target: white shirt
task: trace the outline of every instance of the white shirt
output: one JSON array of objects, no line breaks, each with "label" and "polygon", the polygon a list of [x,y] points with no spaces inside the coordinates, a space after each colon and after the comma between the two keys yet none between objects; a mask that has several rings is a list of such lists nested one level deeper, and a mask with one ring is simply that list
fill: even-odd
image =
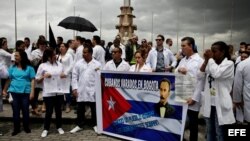
[{"label": "white shirt", "polygon": [[[206,67],[205,73],[202,73],[204,77],[206,72],[206,78],[205,82],[204,95],[203,112],[204,110],[203,116],[209,118],[210,116],[211,111],[212,101],[211,97],[214,97],[214,101],[216,108],[216,109],[219,125],[231,124],[235,122],[235,118],[233,112],[233,108],[232,99],[230,95],[231,89],[232,91],[232,87],[234,76],[234,63],[226,58],[224,59],[220,65],[216,64],[214,60],[211,57],[211,60],[210,58]],[[211,75],[214,79],[214,81],[212,81],[212,86],[215,90],[215,96],[210,95],[210,89],[208,81],[208,76]]]},{"label": "white shirt", "polygon": [[139,65],[135,66],[137,65],[133,65],[131,66],[129,71],[134,72],[152,72],[152,69],[148,66],[145,64],[139,69]]},{"label": "white shirt", "polygon": [[11,62],[11,54],[5,50],[4,49],[0,49],[0,63],[6,67],[7,68],[10,66]]},{"label": "white shirt", "polygon": [[98,69],[102,68],[101,67],[101,64],[97,61],[94,59],[92,59],[88,64],[84,59],[80,59],[75,65],[72,72],[72,90],[74,90],[76,89],[78,93],[77,102],[84,102],[82,101],[95,102],[96,100],[96,92],[95,88],[96,82],[95,83],[96,76],[98,73]]},{"label": "white shirt", "polygon": [[[37,65],[42,58],[43,54],[43,51],[39,49],[36,49],[32,51],[31,54],[31,62],[34,62],[31,64]],[[43,88],[43,84],[41,83],[37,83],[36,81],[35,86],[35,88]]]},{"label": "white shirt", "polygon": [[58,62],[53,64],[52,64],[48,62],[44,62],[46,63],[42,63],[39,67],[36,75],[36,79],[37,79],[41,78],[44,73],[49,73],[51,76],[51,78],[44,78],[43,83],[43,97],[49,97],[58,95],[62,95],[65,93],[69,93],[69,88],[66,86],[65,86],[67,79],[65,78],[60,78],[60,74],[63,73],[63,68],[62,64]]},{"label": "white shirt", "polygon": [[95,45],[95,47],[93,49],[93,55],[92,53],[93,58],[101,63],[102,67],[105,65],[105,53],[106,55],[104,48],[99,45]]},{"label": "white shirt", "polygon": [[[122,54],[121,58],[124,59],[125,59],[126,54],[125,49],[125,47],[121,42],[119,47],[122,49]],[[109,50],[110,53],[112,53],[112,50],[116,47],[113,45],[112,44]]]},{"label": "white shirt", "polygon": [[[177,62],[175,57],[172,52],[168,49],[164,47],[163,47],[164,63],[164,64],[167,68],[170,64],[170,62],[172,67],[176,67]],[[154,70],[156,70],[157,60],[157,50],[155,49],[151,49],[146,60],[146,64],[152,68]]]},{"label": "white shirt", "polygon": [[108,61],[105,65],[103,69],[103,70],[116,71],[129,71],[130,67],[130,66],[127,62],[122,59],[122,61],[118,66],[117,68],[113,60]]},{"label": "white shirt", "polygon": [[83,45],[79,45],[81,46],[77,47],[75,55],[74,63],[75,61],[75,63],[83,58],[83,49],[84,49]]},{"label": "white shirt", "polygon": [[31,43],[28,48],[25,48],[25,51],[27,55],[29,60],[31,59],[32,45]]},{"label": "white shirt", "polygon": [[187,70],[187,74],[192,77],[196,80],[193,85],[196,86],[193,94],[192,99],[196,101],[196,103],[195,104],[188,107],[191,110],[195,111],[199,111],[200,107],[200,103],[199,103],[201,96],[201,90],[202,92],[201,86],[197,85],[200,83],[198,77],[198,73],[200,72],[200,68],[204,61],[203,60],[199,55],[198,53],[195,53],[187,59],[186,57],[182,58],[177,68],[176,67],[176,71],[178,74],[178,69],[181,68],[185,68]]},{"label": "white shirt", "polygon": [[247,58],[247,59],[239,63],[237,67],[236,72],[234,79],[233,96],[233,101],[236,102],[243,102],[244,100],[244,119],[249,122],[250,122],[250,72],[250,58]]},{"label": "white shirt", "polygon": [[62,65],[63,66],[64,74],[67,75],[67,78],[64,78],[68,80],[66,82],[65,85],[66,86],[69,88],[70,88],[71,80],[71,74],[74,64],[74,62],[72,56],[70,54],[66,53],[63,57],[60,55],[59,54],[58,60]]}]

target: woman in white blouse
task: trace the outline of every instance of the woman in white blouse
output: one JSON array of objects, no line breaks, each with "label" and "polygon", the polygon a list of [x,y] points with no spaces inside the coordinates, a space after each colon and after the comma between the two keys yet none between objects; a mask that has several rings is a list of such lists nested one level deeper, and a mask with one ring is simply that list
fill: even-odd
[{"label": "woman in white blouse", "polygon": [[43,82],[43,97],[46,107],[45,119],[44,124],[44,129],[41,135],[41,137],[46,137],[50,128],[50,126],[51,118],[53,113],[53,109],[55,106],[56,120],[56,127],[59,133],[60,134],[64,134],[64,132],[62,128],[61,129],[62,123],[62,115],[61,106],[63,102],[64,96],[65,93],[69,93],[69,89],[65,85],[66,81],[67,81],[65,73],[63,70],[63,68],[62,64],[56,61],[56,55],[53,49],[47,49],[44,51],[43,58],[43,62],[39,67],[36,76],[37,81]]},{"label": "woman in white blouse", "polygon": [[145,54],[143,53],[139,50],[135,52],[134,56],[136,60],[136,64],[131,66],[129,71],[138,72],[152,72],[152,69],[148,66],[145,64]]},{"label": "woman in white blouse", "polygon": [[[67,53],[69,46],[69,45],[65,43],[61,43],[63,44],[60,44],[60,53],[57,58],[57,62],[58,61],[63,64],[62,65],[64,70],[64,75],[65,75],[67,80],[65,84],[65,85],[70,91],[71,79],[71,74],[74,62],[73,64],[73,57],[68,53]],[[66,93],[65,95],[66,103],[66,113],[70,112],[71,108],[70,110],[71,99],[71,95],[70,93]]]}]

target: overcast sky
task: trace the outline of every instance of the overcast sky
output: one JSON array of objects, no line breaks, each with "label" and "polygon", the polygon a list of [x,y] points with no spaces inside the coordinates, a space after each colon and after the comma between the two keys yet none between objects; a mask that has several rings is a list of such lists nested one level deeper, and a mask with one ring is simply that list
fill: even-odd
[{"label": "overcast sky", "polygon": [[[136,17],[133,23],[137,25],[137,31],[134,32],[139,36],[139,42],[143,37],[150,41],[153,29],[153,39],[155,39],[157,34],[163,34],[167,38],[172,38],[176,47],[177,43],[177,34],[178,32],[179,46],[182,37],[186,36],[190,36],[194,37],[200,51],[203,51],[203,36],[205,36],[205,48],[209,48],[213,42],[220,40],[224,41],[229,44],[231,43],[231,28],[232,30],[232,44],[238,47],[240,42],[243,41],[250,43],[250,7],[250,0],[131,0],[131,5],[134,9],[133,13]],[[66,40],[73,38],[73,32],[74,31],[57,26],[59,22],[68,16],[74,15],[74,5],[76,10],[76,15],[83,17],[91,21],[99,30],[93,33],[85,32],[78,32],[78,35],[88,38],[92,38],[93,35],[100,35],[100,27],[101,29],[101,37],[107,42],[113,40],[118,31],[115,27],[119,20],[116,16],[120,14],[120,8],[123,4],[123,0],[47,0],[47,9],[48,13],[47,22],[50,23],[55,36],[62,36],[66,42]],[[39,35],[45,35],[45,0],[17,0],[17,38],[22,40],[25,36],[30,37],[32,42],[36,41]],[[4,36],[8,38],[10,47],[14,47],[15,37],[15,27],[14,4],[14,0],[2,0],[0,7],[1,11],[0,16],[0,37]],[[153,18],[153,25],[152,22],[152,16]]]}]

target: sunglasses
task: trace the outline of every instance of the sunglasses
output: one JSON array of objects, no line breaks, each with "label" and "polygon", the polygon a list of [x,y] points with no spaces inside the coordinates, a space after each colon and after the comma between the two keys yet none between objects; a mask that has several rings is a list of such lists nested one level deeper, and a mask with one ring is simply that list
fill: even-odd
[{"label": "sunglasses", "polygon": [[162,39],[154,39],[157,41],[162,41]]},{"label": "sunglasses", "polygon": [[110,53],[114,53],[115,54],[119,52],[117,51],[113,51]]}]

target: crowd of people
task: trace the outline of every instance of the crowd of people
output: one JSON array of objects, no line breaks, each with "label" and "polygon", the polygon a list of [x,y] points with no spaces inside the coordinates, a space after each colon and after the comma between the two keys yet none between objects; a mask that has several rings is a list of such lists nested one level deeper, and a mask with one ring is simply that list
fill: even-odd
[{"label": "crowd of people", "polygon": [[[57,37],[57,46],[50,46],[44,36],[40,36],[35,44],[31,44],[29,37],[16,41],[15,51],[11,53],[8,48],[7,39],[3,37],[0,40],[0,71],[2,94],[0,101],[4,97],[8,96],[11,102],[13,113],[13,136],[17,135],[21,130],[20,123],[20,111],[22,111],[23,117],[23,128],[26,133],[30,133],[29,121],[29,107],[31,106],[32,113],[40,117],[41,111],[45,112],[44,123],[44,129],[40,137],[46,137],[49,131],[53,110],[55,108],[56,122],[56,127],[59,134],[64,134],[62,127],[62,107],[65,105],[67,113],[71,111],[71,103],[74,98],[77,104],[76,112],[77,116],[76,121],[76,127],[71,130],[70,133],[75,133],[83,129],[86,122],[85,111],[86,106],[90,107],[91,113],[91,121],[95,126],[97,122],[95,98],[96,93],[95,86],[95,77],[100,70],[115,71],[148,72],[149,73],[156,72],[166,72],[177,73],[190,76],[195,79],[194,83],[195,89],[191,97],[187,99],[188,108],[187,115],[189,122],[189,128],[190,132],[189,141],[198,141],[198,121],[200,111],[206,121],[206,133],[208,141],[212,141],[216,140],[220,141],[224,140],[223,130],[225,125],[230,125],[235,123],[235,107],[244,110],[244,122],[250,124],[250,111],[249,106],[250,88],[249,84],[250,78],[250,59],[248,58],[250,51],[250,45],[244,42],[240,43],[240,47],[239,51],[234,52],[234,47],[222,41],[218,41],[212,44],[210,49],[207,49],[202,56],[199,55],[197,46],[193,37],[184,37],[181,41],[181,50],[172,53],[173,43],[171,38],[165,39],[163,35],[158,35],[155,40],[155,46],[150,42],[145,39],[141,39],[141,44],[138,43],[138,37],[134,35],[124,44],[119,35],[116,36],[113,42],[108,42],[106,47],[104,42],[100,37],[95,35],[92,39],[86,39],[77,35],[74,39],[64,42],[62,37]],[[42,109],[39,110],[38,97],[42,92],[43,102]],[[0,112],[4,104],[0,102]]]}]

